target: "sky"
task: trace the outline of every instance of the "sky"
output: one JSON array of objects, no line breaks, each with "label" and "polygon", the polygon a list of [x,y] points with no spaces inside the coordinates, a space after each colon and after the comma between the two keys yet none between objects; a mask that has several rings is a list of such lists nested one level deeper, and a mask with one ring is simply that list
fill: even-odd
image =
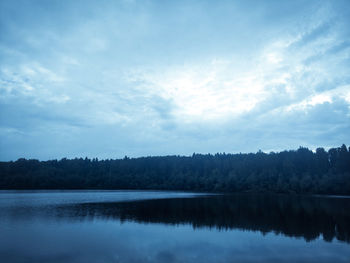
[{"label": "sky", "polygon": [[114,158],[162,155],[190,155],[196,153],[278,151],[304,146],[310,149],[336,147],[350,142],[350,0],[260,1],[123,0],[119,1],[59,0],[39,1],[0,0],[0,161],[6,161],[21,158],[33,158],[42,160],[81,157]]}]

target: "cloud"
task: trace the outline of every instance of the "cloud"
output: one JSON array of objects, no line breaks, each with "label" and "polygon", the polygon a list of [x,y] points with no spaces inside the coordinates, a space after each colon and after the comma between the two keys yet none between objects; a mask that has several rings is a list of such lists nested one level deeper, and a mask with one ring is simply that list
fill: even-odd
[{"label": "cloud", "polygon": [[348,129],[350,97],[349,3],[345,1],[296,1],[290,2],[272,1],[268,4],[260,1],[233,2],[189,1],[166,2],[150,1],[86,1],[82,2],[42,1],[0,1],[0,32],[0,159],[6,160],[24,157],[46,159],[50,158],[84,156],[105,158],[131,156],[171,154],[190,154],[194,152],[239,152],[263,150],[281,150],[303,146],[336,146],[349,141]]}]

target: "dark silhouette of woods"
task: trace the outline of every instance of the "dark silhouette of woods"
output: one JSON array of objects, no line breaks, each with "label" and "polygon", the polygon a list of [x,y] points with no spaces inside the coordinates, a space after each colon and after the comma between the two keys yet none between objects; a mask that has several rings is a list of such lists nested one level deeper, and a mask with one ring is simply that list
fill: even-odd
[{"label": "dark silhouette of woods", "polygon": [[314,152],[306,148],[301,147],[297,150],[267,153],[261,152],[245,154],[194,154],[190,157],[178,156],[129,158],[110,160],[86,159],[79,158],[44,161],[20,159],[14,162],[0,162],[0,189],[148,189],[228,192],[256,192],[329,194],[350,195],[350,150],[344,144],[338,148],[333,148],[326,151],[320,147]]}]

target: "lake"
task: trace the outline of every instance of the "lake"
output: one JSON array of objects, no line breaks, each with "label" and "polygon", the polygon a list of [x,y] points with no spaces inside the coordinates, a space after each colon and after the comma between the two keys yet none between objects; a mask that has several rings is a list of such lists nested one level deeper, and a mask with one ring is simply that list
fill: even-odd
[{"label": "lake", "polygon": [[0,191],[0,262],[80,262],[84,263],[113,262],[202,262],[350,262],[350,198],[344,197],[273,195],[255,194],[212,195],[178,192],[135,191]]}]

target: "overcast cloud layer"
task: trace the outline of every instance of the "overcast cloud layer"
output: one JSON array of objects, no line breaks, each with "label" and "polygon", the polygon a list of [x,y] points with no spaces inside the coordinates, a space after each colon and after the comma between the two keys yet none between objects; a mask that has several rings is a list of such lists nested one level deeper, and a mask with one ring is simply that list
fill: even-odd
[{"label": "overcast cloud layer", "polygon": [[313,149],[318,146],[331,147],[350,142],[350,1],[278,1],[75,1],[30,1],[0,0],[0,160],[14,160],[21,157],[43,159],[85,157],[111,158],[175,154],[188,155],[194,153],[275,151],[306,146]]}]

